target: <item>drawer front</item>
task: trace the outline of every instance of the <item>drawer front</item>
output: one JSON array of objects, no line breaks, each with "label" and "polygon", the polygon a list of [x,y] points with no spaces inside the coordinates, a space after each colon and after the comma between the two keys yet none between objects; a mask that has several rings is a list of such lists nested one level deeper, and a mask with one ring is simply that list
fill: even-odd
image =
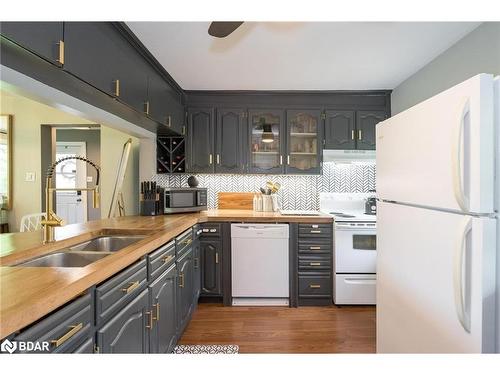
[{"label": "drawer front", "polygon": [[376,274],[354,274],[350,275],[335,275],[335,281],[334,304],[346,304],[350,305],[355,304],[363,304],[372,305],[376,304]]},{"label": "drawer front", "polygon": [[309,256],[299,256],[299,270],[309,270],[313,271],[318,270],[327,270],[327,271],[331,270],[331,257],[327,254],[319,254],[321,255]]},{"label": "drawer front", "polygon": [[[40,350],[30,351],[28,353],[57,353],[68,352],[80,341],[89,335],[92,330],[93,322],[92,294],[87,294],[64,307],[58,311],[50,315],[19,334],[13,339],[16,341],[29,341],[41,344]],[[48,351],[43,350],[43,346],[48,347]]]},{"label": "drawer front", "polygon": [[213,224],[207,223],[209,224],[202,224],[201,227],[201,232],[202,230],[201,236],[204,237],[220,237],[221,235],[221,224]]},{"label": "drawer front", "polygon": [[307,241],[303,241],[299,240],[298,248],[299,250],[299,254],[327,254],[329,255],[333,254],[333,246],[332,241],[313,241],[309,240]]},{"label": "drawer front", "polygon": [[139,293],[147,286],[147,266],[146,259],[144,259],[129,267],[96,288],[96,317],[99,324],[109,318],[123,306],[128,301]]},{"label": "drawer front", "polygon": [[331,273],[327,272],[317,273],[313,273],[299,272],[299,297],[315,296],[320,297],[327,297],[331,296],[332,285],[331,277]]},{"label": "drawer front", "polygon": [[299,241],[301,237],[302,238],[332,238],[332,224],[299,224]]},{"label": "drawer front", "polygon": [[153,280],[160,275],[169,268],[169,266],[175,262],[176,254],[175,241],[171,241],[148,255],[148,272],[149,280]]},{"label": "drawer front", "polygon": [[80,354],[90,354],[94,353],[94,341],[93,337],[90,337],[81,344],[77,346],[77,348],[71,353]]},{"label": "drawer front", "polygon": [[193,233],[191,228],[180,235],[176,238],[176,251],[177,257],[181,256],[182,254],[186,252],[192,243],[193,241]]}]

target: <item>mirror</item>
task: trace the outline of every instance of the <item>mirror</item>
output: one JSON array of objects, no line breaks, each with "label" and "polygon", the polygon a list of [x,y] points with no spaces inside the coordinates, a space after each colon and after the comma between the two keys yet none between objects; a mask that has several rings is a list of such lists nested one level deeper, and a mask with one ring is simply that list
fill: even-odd
[{"label": "mirror", "polygon": [[0,206],[2,211],[11,209],[12,195],[12,123],[13,115],[3,115],[2,113],[0,123]]}]

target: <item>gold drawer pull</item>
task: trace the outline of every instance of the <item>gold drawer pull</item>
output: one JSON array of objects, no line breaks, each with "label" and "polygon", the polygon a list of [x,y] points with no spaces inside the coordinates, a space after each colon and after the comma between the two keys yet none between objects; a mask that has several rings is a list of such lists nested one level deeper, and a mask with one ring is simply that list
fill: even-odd
[{"label": "gold drawer pull", "polygon": [[322,233],[322,231],[320,230],[311,230],[310,233]]},{"label": "gold drawer pull", "polygon": [[179,277],[180,277],[180,281],[179,286],[180,288],[184,288],[185,284],[184,286],[184,273],[181,273]]},{"label": "gold drawer pull", "polygon": [[174,257],[173,255],[169,255],[163,258],[162,259],[164,263],[167,263],[173,259]]},{"label": "gold drawer pull", "polygon": [[218,264],[219,262],[219,256],[217,251],[215,254],[215,263]]},{"label": "gold drawer pull", "polygon": [[320,289],[321,287],[321,285],[317,284],[311,284],[308,286],[312,289]]},{"label": "gold drawer pull", "polygon": [[159,321],[160,319],[160,305],[161,304],[157,303],[153,305],[156,309],[156,315],[157,316],[153,317],[153,320]]},{"label": "gold drawer pull", "polygon": [[321,250],[321,246],[312,246],[311,245],[310,250]]},{"label": "gold drawer pull", "polygon": [[149,325],[147,324],[146,323],[146,328],[151,329],[152,329],[153,323],[153,316],[152,311],[146,311],[146,313],[148,316]]},{"label": "gold drawer pull", "polygon": [[321,263],[319,262],[310,262],[310,266],[321,266]]},{"label": "gold drawer pull", "polygon": [[51,342],[56,348],[60,346],[83,328],[83,323],[79,323],[79,324],[71,326],[69,326],[70,330],[65,334],[63,336],[56,340],[51,340]]},{"label": "gold drawer pull", "polygon": [[120,80],[118,79],[117,78],[114,82],[115,85],[114,94],[117,98],[118,97],[120,96]]},{"label": "gold drawer pull", "polygon": [[187,240],[183,242],[185,243],[183,244],[188,245],[192,243],[192,239],[187,239]]},{"label": "gold drawer pull", "polygon": [[134,281],[136,282],[132,282],[128,283],[131,284],[126,288],[122,288],[121,290],[126,293],[128,294],[130,293],[137,288],[138,288],[139,284],[139,281]]},{"label": "gold drawer pull", "polygon": [[57,44],[59,48],[59,55],[57,60],[56,61],[62,65],[64,65],[65,49],[64,41],[60,40]]}]

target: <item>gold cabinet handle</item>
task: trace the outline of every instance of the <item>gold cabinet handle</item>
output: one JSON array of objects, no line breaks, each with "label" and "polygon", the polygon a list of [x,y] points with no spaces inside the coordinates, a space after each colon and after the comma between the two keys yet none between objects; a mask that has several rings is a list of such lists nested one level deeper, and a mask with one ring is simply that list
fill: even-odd
[{"label": "gold cabinet handle", "polygon": [[310,233],[322,233],[321,230],[311,230]]},{"label": "gold cabinet handle", "polygon": [[120,95],[120,80],[118,79],[114,81],[115,86],[114,95],[117,97],[121,96]]},{"label": "gold cabinet handle", "polygon": [[132,282],[128,283],[131,284],[126,288],[122,288],[121,290],[127,294],[131,293],[134,290],[139,287],[139,281],[134,281],[136,282]]},{"label": "gold cabinet handle", "polygon": [[213,155],[211,154],[209,154],[209,164],[212,165],[213,163]]},{"label": "gold cabinet handle", "polygon": [[192,243],[192,239],[188,239],[183,242],[185,245],[188,245]]},{"label": "gold cabinet handle", "polygon": [[219,164],[220,164],[220,156],[218,153],[216,156],[216,163]]},{"label": "gold cabinet handle", "polygon": [[320,289],[321,287],[321,285],[317,284],[311,284],[308,286],[312,289]]},{"label": "gold cabinet handle", "polygon": [[321,266],[321,263],[319,262],[310,262],[310,266]]},{"label": "gold cabinet handle", "polygon": [[57,60],[56,61],[60,63],[62,65],[64,65],[64,60],[65,50],[64,41],[61,40],[57,43],[59,47],[59,55]]},{"label": "gold cabinet handle", "polygon": [[148,315],[148,323],[150,324],[146,324],[146,328],[151,329],[152,329],[153,323],[153,316],[152,311],[146,311],[146,315]]},{"label": "gold cabinet handle", "polygon": [[183,125],[181,134],[184,135],[186,134],[186,127],[184,126]]},{"label": "gold cabinet handle", "polygon": [[353,141],[355,138],[355,132],[353,129],[351,132],[351,137]]},{"label": "gold cabinet handle", "polygon": [[217,251],[215,254],[215,263],[218,264],[219,262],[219,256]]},{"label": "gold cabinet handle", "polygon": [[76,325],[69,326],[70,330],[65,334],[58,339],[55,340],[51,340],[51,342],[56,348],[60,346],[83,328],[83,323],[79,323]]},{"label": "gold cabinet handle", "polygon": [[160,319],[160,305],[161,304],[157,303],[153,305],[155,307],[156,311],[156,316],[153,317],[153,320],[159,321]]},{"label": "gold cabinet handle", "polygon": [[310,246],[310,250],[321,250],[321,246]]},{"label": "gold cabinet handle", "polygon": [[167,263],[175,257],[173,255],[169,255],[163,258],[162,259],[164,263]]},{"label": "gold cabinet handle", "polygon": [[179,286],[180,288],[184,288],[185,284],[184,286],[184,273],[182,273],[179,275],[180,281]]},{"label": "gold cabinet handle", "polygon": [[144,113],[148,115],[149,115],[150,108],[150,104],[149,101],[145,101],[147,102],[144,102]]},{"label": "gold cabinet handle", "polygon": [[280,155],[280,165],[283,165],[283,157],[284,156]]},{"label": "gold cabinet handle", "polygon": [[362,130],[358,130],[358,140],[362,140]]},{"label": "gold cabinet handle", "polygon": [[287,165],[290,165],[290,155],[287,155]]}]

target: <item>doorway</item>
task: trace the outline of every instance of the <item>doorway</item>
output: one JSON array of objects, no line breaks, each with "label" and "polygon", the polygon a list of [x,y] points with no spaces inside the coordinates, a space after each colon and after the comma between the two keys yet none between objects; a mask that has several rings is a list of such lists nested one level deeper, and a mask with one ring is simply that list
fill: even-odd
[{"label": "doorway", "polygon": [[[56,212],[67,224],[82,223],[87,222],[87,193],[84,191],[56,191]],[[85,187],[87,180],[87,173],[86,164],[75,160],[66,160],[57,165],[55,173],[56,188],[74,189],[78,187]],[[56,160],[70,156],[78,156],[87,157],[86,142],[70,142],[56,141]]]}]

